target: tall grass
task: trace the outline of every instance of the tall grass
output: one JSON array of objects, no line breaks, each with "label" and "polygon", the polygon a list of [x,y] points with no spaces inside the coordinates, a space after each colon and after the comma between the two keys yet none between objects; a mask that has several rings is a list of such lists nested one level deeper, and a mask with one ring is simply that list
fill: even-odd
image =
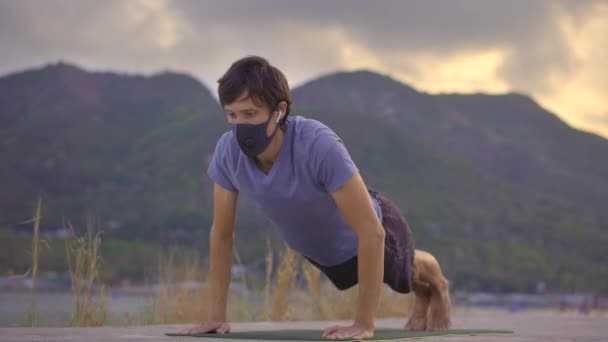
[{"label": "tall grass", "polygon": [[302,268],[303,273],[310,295],[311,305],[314,317],[325,320],[328,319],[335,319],[335,317],[328,304],[329,304],[322,295],[321,282],[321,271],[310,263],[306,262]]},{"label": "tall grass", "polygon": [[[245,291],[230,291],[228,305],[228,321],[244,321],[322,320],[350,320],[356,316],[358,287],[343,291],[338,291],[318,269],[298,256],[296,252],[286,246],[280,250],[277,265],[271,243],[267,239],[267,253],[265,261],[265,279],[262,291],[254,290],[246,275],[242,282]],[[209,316],[209,290],[207,274],[203,269],[198,255],[185,255],[177,246],[159,254],[159,283],[151,303],[139,313],[139,319],[130,313],[125,315],[123,323],[129,325],[136,324],[162,324],[204,322]],[[105,288],[104,284],[98,285],[101,257],[99,253],[101,242],[101,231],[96,233],[93,220],[89,214],[86,225],[86,233],[79,237],[72,223],[66,223],[72,237],[66,241],[67,260],[74,302],[73,311],[69,326],[99,326],[108,324]],[[34,235],[32,243],[31,292],[32,302],[26,325],[39,326],[36,304],[36,283],[39,271],[40,244],[46,242],[40,239],[39,231],[41,218],[41,200],[39,198],[34,218]],[[378,317],[405,316],[413,303],[413,296],[394,293],[384,286],[378,310]],[[235,247],[234,253],[237,262],[242,265],[242,261]]]},{"label": "tall grass", "polygon": [[[253,310],[256,308],[252,308],[250,304],[252,300],[252,289],[246,272],[245,271],[241,279],[239,279],[242,283],[244,291],[237,293],[233,293],[233,303],[236,299],[236,314],[232,314],[240,321],[250,321],[255,320],[255,313]],[[234,255],[235,259],[239,265],[243,265],[243,263],[237,248],[235,245],[234,250]]]},{"label": "tall grass", "polygon": [[149,314],[142,319],[144,324],[156,324],[201,322],[207,319],[209,312],[208,302],[209,292],[205,274],[202,270],[198,256],[186,257],[179,254],[179,248],[173,247],[159,256],[159,286],[156,292],[156,296],[153,300]]},{"label": "tall grass", "polygon": [[[340,291],[315,267],[297,256],[296,252],[286,246],[280,252],[279,263],[274,271],[275,262],[271,245],[268,240],[264,286],[261,293],[253,293],[248,281],[243,282],[247,290],[243,293],[233,292],[229,293],[228,321],[245,321],[252,320],[265,321],[304,320],[354,320],[358,303],[358,285],[346,291]],[[201,322],[206,320],[208,313],[209,291],[204,274],[198,263],[176,263],[176,251],[169,254],[162,272],[161,284],[155,300],[156,317],[148,323],[182,323]],[[391,291],[387,286],[383,286],[378,310],[377,317],[405,317],[410,311],[414,299],[411,294],[405,295]],[[206,285],[195,289],[180,287],[174,284],[197,281]],[[259,307],[252,307],[256,294],[261,296]],[[304,283],[298,283],[298,278],[303,278]],[[241,259],[237,257],[237,262]]]},{"label": "tall grass", "polygon": [[[95,281],[98,277],[98,272],[100,257],[98,252],[101,241],[100,232],[93,236],[93,221],[89,219],[87,225],[87,235],[77,238],[74,227],[70,224],[66,225],[71,231],[72,238],[66,241],[67,262],[71,278],[71,287],[74,298],[74,308],[70,322],[71,326],[95,326],[104,325],[107,321],[107,309],[105,303],[105,288],[102,284],[100,288],[98,304],[93,299],[93,294]],[[34,232],[32,242],[31,292],[31,307],[26,319],[26,326],[36,326],[40,324],[37,311],[36,300],[36,287],[39,271],[40,245],[44,245],[50,249],[46,241],[40,238],[40,230],[42,199],[39,195],[34,218]]]},{"label": "tall grass", "polygon": [[273,252],[270,240],[267,238],[267,253],[265,261],[266,261],[265,278],[265,283],[263,291],[263,299],[261,313],[258,319],[265,321],[269,321],[271,317],[271,307],[270,303],[271,299],[271,287],[273,264]]},{"label": "tall grass", "polygon": [[276,278],[276,285],[274,292],[271,319],[275,321],[285,320],[289,318],[293,320],[293,313],[288,311],[289,295],[295,285],[295,278],[297,274],[297,265],[296,254],[292,249],[285,247],[282,257],[282,260],[278,268]]},{"label": "tall grass", "polygon": [[42,201],[39,195],[34,218],[34,233],[32,243],[32,249],[31,286],[30,290],[31,296],[31,305],[30,310],[26,318],[26,326],[34,327],[40,325],[36,304],[36,284],[38,276],[39,250],[40,241],[39,231],[41,216],[41,205]]},{"label": "tall grass", "polygon": [[107,311],[105,293],[105,285],[99,287],[98,303],[93,300],[95,282],[98,278],[100,261],[99,248],[101,242],[100,231],[93,235],[94,227],[93,220],[89,214],[87,221],[87,232],[85,236],[78,237],[72,224],[68,222],[67,226],[72,234],[72,238],[67,241],[66,246],[68,265],[71,278],[71,286],[74,297],[74,307],[71,320],[70,325],[82,327],[85,326],[99,326],[107,323]]},{"label": "tall grass", "polygon": [[[337,290],[316,267],[298,257],[297,253],[286,246],[279,253],[279,263],[275,266],[273,247],[268,239],[264,285],[260,301],[254,300],[259,293],[255,293],[246,275],[242,281],[244,292],[232,291],[229,295],[228,317],[230,321],[262,320],[267,321],[297,320],[301,319],[322,320],[351,319],[355,317],[357,305],[357,287],[344,291]],[[175,247],[159,255],[159,286],[149,307],[140,312],[139,323],[150,324],[205,322],[209,313],[209,290],[206,273],[203,269],[198,255],[185,256]],[[74,227],[70,222],[66,226],[71,233],[71,238],[66,241],[66,252],[74,303],[70,326],[99,326],[108,324],[105,288],[103,284],[97,286],[101,264],[100,248],[102,231],[95,233],[95,225],[90,214],[86,224],[86,234],[78,236]],[[39,234],[41,215],[41,199],[39,197],[34,218],[34,234],[32,243],[31,292],[31,308],[26,319],[26,326],[39,326],[36,304],[36,283],[39,272],[40,243],[44,243]],[[411,296],[392,293],[385,288],[382,293],[377,317],[405,316],[413,302]],[[130,314],[126,314],[123,323],[130,325],[138,321]],[[242,265],[241,259],[235,247],[234,253],[237,262]],[[305,284],[298,285],[298,278],[304,278]]]},{"label": "tall grass", "polygon": [[[159,285],[149,309],[142,315],[142,323],[149,324],[185,323],[201,322],[206,321],[209,315],[210,289],[207,274],[203,269],[198,255],[187,257],[182,254],[178,248],[172,248],[166,253],[161,254],[159,261]],[[228,298],[228,319],[232,321],[250,321],[256,319],[255,311],[251,304],[253,300],[250,281],[245,277],[241,280],[245,291],[230,291]],[[236,260],[239,264],[242,262],[235,248],[234,252]]]}]

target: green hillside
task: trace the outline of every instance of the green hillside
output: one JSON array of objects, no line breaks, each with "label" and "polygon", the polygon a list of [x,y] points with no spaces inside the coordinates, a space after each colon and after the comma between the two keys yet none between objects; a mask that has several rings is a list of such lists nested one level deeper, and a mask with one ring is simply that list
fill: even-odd
[{"label": "green hillside", "polygon": [[[345,142],[368,185],[385,193],[400,205],[414,230],[416,247],[436,253],[456,289],[511,291],[532,291],[539,280],[547,282],[550,290],[595,290],[608,292],[608,255],[604,247],[608,242],[608,216],[604,209],[608,193],[608,141],[597,136],[572,129],[523,95],[432,95],[421,93],[389,78],[368,72],[330,74],[294,89],[294,114],[317,118],[334,129]],[[108,239],[192,246],[205,254],[211,215],[211,185],[204,172],[219,135],[228,128],[221,110],[208,89],[190,76],[168,72],[147,77],[86,71],[64,63],[0,77],[0,230],[24,230],[30,226],[20,224],[32,215],[37,194],[42,192],[45,204],[43,230],[58,228],[65,217],[83,227],[86,214],[94,212]],[[268,225],[244,198],[238,215],[237,246],[242,257],[254,266],[263,264]],[[0,273],[12,266],[2,264]]]}]

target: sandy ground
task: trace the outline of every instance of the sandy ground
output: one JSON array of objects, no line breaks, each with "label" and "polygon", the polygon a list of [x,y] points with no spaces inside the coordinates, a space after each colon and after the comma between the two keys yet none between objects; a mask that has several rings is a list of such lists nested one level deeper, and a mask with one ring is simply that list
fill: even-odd
[{"label": "sandy ground", "polygon": [[[584,316],[576,314],[560,314],[545,312],[526,312],[512,313],[496,310],[473,310],[454,314],[453,321],[453,329],[485,329],[508,330],[514,331],[513,335],[487,336],[443,337],[427,339],[423,341],[451,341],[492,342],[515,341],[519,342],[570,341],[603,341],[608,342],[608,316]],[[185,341],[191,338],[175,338],[164,336],[164,332],[176,332],[181,329],[193,325],[166,325],[123,327],[75,328],[0,328],[0,341],[28,342],[33,341],[88,341]],[[334,323],[350,323],[348,322],[258,322],[254,323],[231,323],[232,331],[257,330],[304,329],[317,329],[321,330]],[[391,318],[377,320],[377,327],[400,328],[405,320],[401,318]],[[198,341],[213,342],[226,342],[226,339],[198,339]]]}]

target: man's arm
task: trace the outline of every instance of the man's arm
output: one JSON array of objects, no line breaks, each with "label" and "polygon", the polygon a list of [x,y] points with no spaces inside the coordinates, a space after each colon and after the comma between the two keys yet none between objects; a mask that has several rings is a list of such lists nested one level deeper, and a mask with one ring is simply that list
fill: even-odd
[{"label": "man's arm", "polygon": [[358,262],[359,298],[355,322],[373,330],[375,322],[376,315],[384,273],[384,244],[385,232],[376,214],[367,189],[359,173],[356,173],[353,177],[332,194],[335,201],[349,225],[355,232],[358,237]]},{"label": "man's arm", "polygon": [[227,321],[227,304],[228,290],[231,278],[232,257],[234,238],[235,215],[238,192],[231,192],[223,188],[217,184],[214,184],[214,199],[213,222],[210,233],[210,269],[209,274],[210,284],[211,304],[209,320],[222,321]]}]

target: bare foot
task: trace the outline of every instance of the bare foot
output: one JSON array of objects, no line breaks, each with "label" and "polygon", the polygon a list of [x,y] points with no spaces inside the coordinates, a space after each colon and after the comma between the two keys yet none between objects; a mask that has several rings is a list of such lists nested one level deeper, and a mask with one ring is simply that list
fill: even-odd
[{"label": "bare foot", "polygon": [[429,320],[428,324],[427,325],[427,330],[430,331],[447,331],[450,327],[450,321],[449,317],[442,317],[444,318],[437,319],[437,318]]},{"label": "bare foot", "polygon": [[404,327],[404,330],[411,331],[422,331],[426,330],[426,324],[427,326],[426,318],[424,317],[420,317],[412,316]]},{"label": "bare foot", "polygon": [[427,325],[427,330],[432,331],[445,331],[449,329],[451,324],[450,314],[451,308],[451,302],[447,282],[447,280],[443,280],[437,284],[439,284],[438,288],[434,288],[432,292],[429,308],[429,311]]},{"label": "bare foot", "polygon": [[434,296],[431,300],[431,304],[429,308],[429,312],[427,324],[427,330],[432,331],[445,331],[449,329],[451,325],[450,310],[451,305],[449,298],[446,301],[445,296],[441,297],[438,292],[434,292]]}]

